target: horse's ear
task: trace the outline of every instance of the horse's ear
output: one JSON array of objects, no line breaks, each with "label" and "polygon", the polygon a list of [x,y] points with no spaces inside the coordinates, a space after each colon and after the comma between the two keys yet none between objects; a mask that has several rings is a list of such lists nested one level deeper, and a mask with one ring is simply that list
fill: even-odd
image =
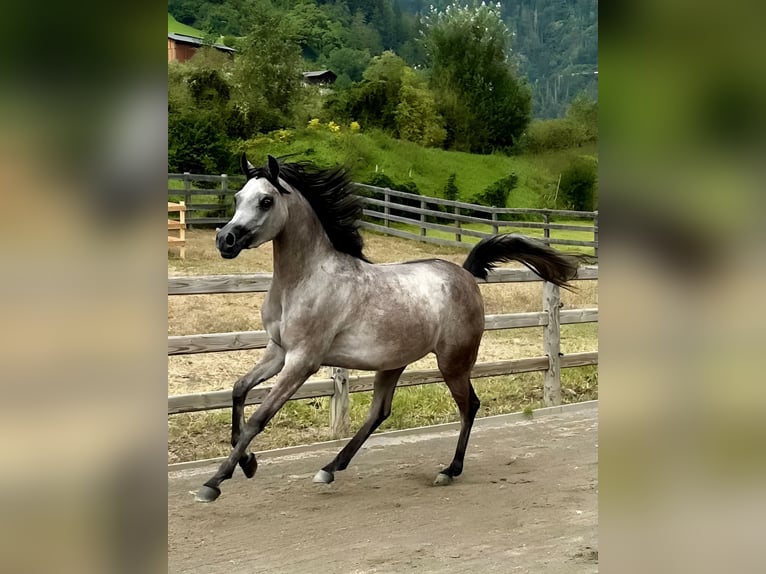
[{"label": "horse's ear", "polygon": [[250,163],[246,156],[246,152],[243,152],[240,158],[240,166],[243,173],[249,181],[254,175],[255,167]]},{"label": "horse's ear", "polygon": [[280,169],[278,161],[272,156],[268,154],[268,165],[270,176],[273,182],[277,182],[279,174]]}]

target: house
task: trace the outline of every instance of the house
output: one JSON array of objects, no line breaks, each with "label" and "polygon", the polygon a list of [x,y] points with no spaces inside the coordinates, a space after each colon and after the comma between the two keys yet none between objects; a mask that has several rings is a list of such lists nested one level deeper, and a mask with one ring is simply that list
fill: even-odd
[{"label": "house", "polygon": [[[190,59],[199,48],[205,44],[202,38],[175,33],[168,33],[168,62],[173,61],[184,62]],[[214,44],[213,47],[232,56],[237,50],[221,44]]]},{"label": "house", "polygon": [[303,72],[303,81],[308,84],[323,85],[329,85],[334,83],[338,76],[333,72],[329,70],[321,70],[317,71]]}]

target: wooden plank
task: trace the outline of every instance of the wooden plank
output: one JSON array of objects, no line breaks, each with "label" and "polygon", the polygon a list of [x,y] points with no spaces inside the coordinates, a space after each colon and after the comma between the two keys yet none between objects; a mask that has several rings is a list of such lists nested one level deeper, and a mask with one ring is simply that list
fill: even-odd
[{"label": "wooden plank", "polygon": [[272,273],[257,273],[255,274],[172,277],[168,278],[168,295],[214,294],[229,293],[267,292],[271,284]]},{"label": "wooden plank", "polygon": [[[477,279],[478,283],[510,283],[519,282],[542,281],[542,279],[532,271],[528,269],[510,268],[496,268],[490,272],[486,281]],[[598,279],[598,266],[580,266],[575,280],[593,280]]]},{"label": "wooden plank", "polygon": [[183,203],[168,202],[168,212],[177,212],[186,211],[186,205]]},{"label": "wooden plank", "polygon": [[359,183],[353,183],[358,188],[365,189],[382,195],[387,194],[390,196],[411,199],[419,201],[424,200],[432,204],[450,207],[457,207],[482,211],[489,214],[493,212],[500,214],[533,214],[540,215],[545,214],[575,218],[585,218],[592,219],[595,212],[587,211],[561,210],[533,208],[497,208],[427,196],[423,196],[402,191],[385,188],[381,188]]},{"label": "wooden plank", "polygon": [[170,220],[169,218],[168,223],[168,230],[174,230],[185,229],[185,224],[180,222],[181,221]]},{"label": "wooden plank", "polygon": [[239,332],[178,336],[168,336],[168,356],[179,355],[245,350],[265,348],[269,340],[268,334],[264,331],[245,331]]},{"label": "wooden plank", "polygon": [[473,245],[469,243],[459,243],[451,240],[447,240],[433,237],[427,237],[423,238],[415,234],[362,221],[359,225],[360,228],[366,229],[406,239],[410,239],[440,245],[463,248],[464,249],[473,247]]},{"label": "wooden plank", "polygon": [[[179,395],[168,397],[168,414],[173,414],[227,408],[231,407],[231,390]],[[548,366],[548,357],[542,356],[522,359],[477,363],[472,372],[472,378],[479,378],[495,376],[505,376],[519,373],[545,370]],[[291,400],[328,396],[332,396],[336,384],[330,379],[307,381],[293,396]],[[405,371],[397,385],[401,387],[442,382],[441,373],[436,369]],[[561,368],[567,368],[598,364],[598,352],[585,352],[566,355],[561,358]],[[373,390],[374,374],[349,377],[349,392],[361,392]],[[260,404],[269,393],[271,386],[254,388],[248,395],[245,405]]]},{"label": "wooden plank", "polygon": [[[272,273],[266,273],[248,274],[168,277],[168,295],[216,294],[231,293],[267,292],[271,283]],[[519,282],[542,281],[540,277],[530,270],[525,268],[496,268],[490,272],[486,281],[477,279],[477,283],[510,283]],[[598,266],[589,265],[579,267],[576,280],[598,280]]]},{"label": "wooden plank", "polygon": [[568,240],[552,238],[546,242],[552,244],[565,245],[576,246],[593,247],[595,248],[597,244],[595,242],[591,241]]},{"label": "wooden plank", "polygon": [[226,206],[219,203],[191,203],[187,205],[188,211],[211,210],[220,210],[222,211],[226,209]]},{"label": "wooden plank", "polygon": [[[232,403],[231,390],[218,391],[172,396],[168,397],[168,414],[172,414],[230,408]],[[291,400],[330,396],[334,393],[334,383],[330,380],[316,380],[305,382],[291,398]],[[246,405],[260,404],[268,395],[272,386],[257,387],[250,391],[245,401]]]},{"label": "wooden plank", "polygon": [[[392,210],[402,211],[419,215],[424,215],[436,217],[448,218],[465,223],[492,224],[491,219],[485,219],[464,215],[458,215],[450,213],[421,208],[402,204],[385,203],[384,201],[371,198],[364,198],[365,203],[384,207],[388,207]],[[407,222],[417,226],[418,221],[415,219],[407,219]],[[379,212],[373,212],[372,216],[378,216]]]},{"label": "wooden plank", "polygon": [[494,330],[533,327],[547,325],[547,314],[543,312],[530,312],[528,313],[504,314],[489,315],[485,316],[485,331]]},{"label": "wooden plank", "polygon": [[[449,225],[433,223],[424,221],[418,221],[404,217],[368,210],[364,209],[362,215],[370,217],[384,220],[388,222],[391,221],[411,225],[422,228],[451,233],[455,231],[456,227]],[[462,234],[473,237],[482,238],[492,235],[487,232],[482,232],[469,229],[461,229]],[[454,223],[458,224],[461,222],[457,221]]]},{"label": "wooden plank", "polygon": [[230,219],[225,217],[193,217],[187,219],[187,224],[191,226],[196,225],[211,225],[220,226],[228,223]]},{"label": "wooden plank", "polygon": [[543,347],[549,361],[549,366],[545,374],[543,385],[543,399],[545,406],[556,406],[561,404],[560,359],[560,289],[556,284],[545,282],[543,289],[543,308],[548,317],[547,323],[543,330]]},{"label": "wooden plank", "polygon": [[590,308],[586,309],[578,309],[564,310],[560,311],[560,324],[574,324],[598,322],[598,308]]},{"label": "wooden plank", "polygon": [[[168,355],[180,355],[255,349],[266,348],[269,338],[265,331],[242,331],[238,332],[176,336],[168,337]],[[488,315],[485,318],[485,331],[494,330],[536,327],[547,325],[548,315],[544,312]],[[576,309],[561,312],[561,324],[573,324],[591,322],[598,322],[598,309]]]},{"label": "wooden plank", "polygon": [[185,244],[185,239],[180,238],[176,237],[168,236],[168,244],[175,245],[181,245]]}]

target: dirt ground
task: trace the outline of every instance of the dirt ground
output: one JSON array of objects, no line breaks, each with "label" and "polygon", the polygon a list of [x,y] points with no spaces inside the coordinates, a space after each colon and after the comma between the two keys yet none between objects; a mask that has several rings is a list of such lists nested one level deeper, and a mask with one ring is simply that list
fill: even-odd
[{"label": "dirt ground", "polygon": [[233,479],[224,483],[222,496],[213,504],[194,503],[193,493],[215,470],[215,465],[168,474],[168,572],[173,573],[336,573],[349,574],[388,573],[513,572],[577,574],[598,572],[597,509],[597,410],[593,406],[529,419],[484,419],[472,433],[464,474],[447,488],[430,485],[439,470],[450,461],[458,434],[454,429],[415,434],[381,435],[371,438],[346,471],[336,473],[336,481],[329,485],[312,484],[312,475],[335,455],[337,447],[320,446],[303,453],[274,458],[262,457],[255,479],[246,480],[238,469]]}]

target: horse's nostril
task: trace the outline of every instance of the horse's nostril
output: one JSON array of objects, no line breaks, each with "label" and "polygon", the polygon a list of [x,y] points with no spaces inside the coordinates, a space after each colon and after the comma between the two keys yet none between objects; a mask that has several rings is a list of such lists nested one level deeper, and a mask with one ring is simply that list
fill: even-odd
[{"label": "horse's nostril", "polygon": [[224,238],[224,243],[226,247],[232,247],[234,246],[236,242],[236,238],[234,234],[230,232],[228,232]]}]

